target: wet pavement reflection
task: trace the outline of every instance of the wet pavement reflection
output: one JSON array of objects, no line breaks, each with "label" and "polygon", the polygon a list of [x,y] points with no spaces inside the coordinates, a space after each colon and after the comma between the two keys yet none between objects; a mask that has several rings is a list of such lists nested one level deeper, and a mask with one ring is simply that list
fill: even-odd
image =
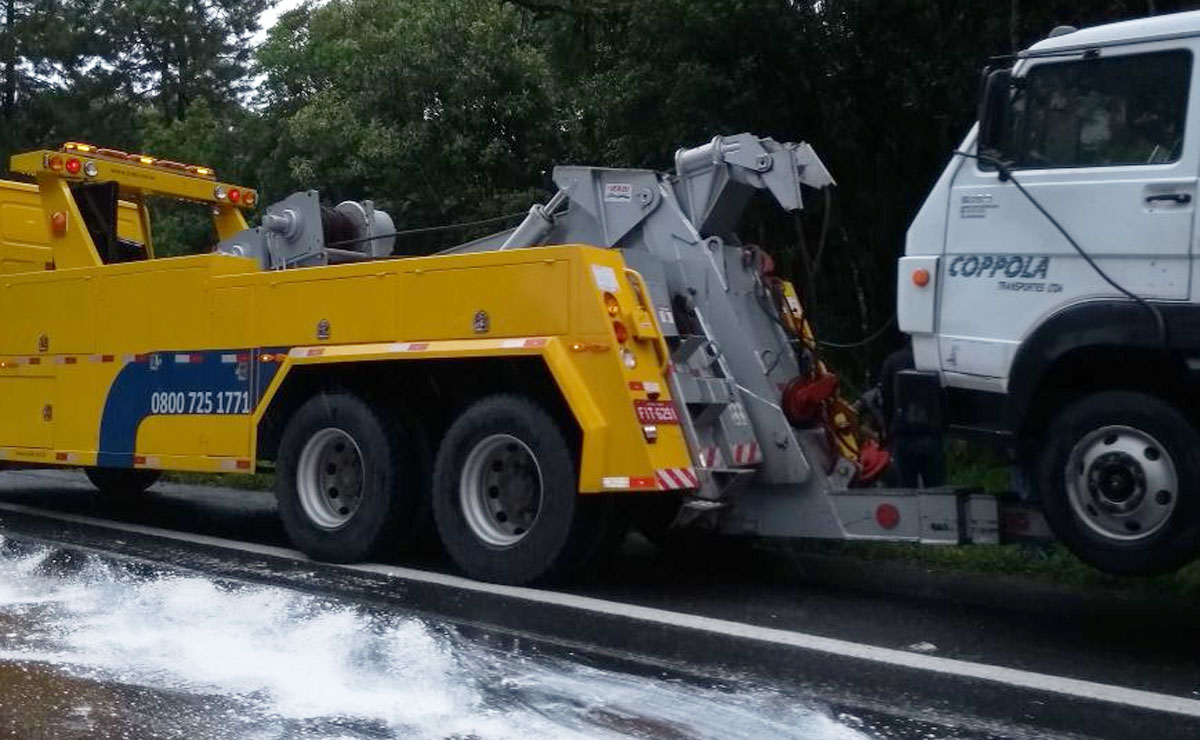
[{"label": "wet pavement reflection", "polygon": [[627,673],[583,659],[502,650],[463,636],[453,628],[408,615],[376,612],[351,603],[281,588],[214,581],[203,576],[13,540],[0,540],[0,735],[31,740],[43,738],[334,739],[434,738],[438,739],[633,738],[663,739],[803,738],[810,740],[968,737],[917,724],[875,721],[860,714],[840,712],[771,687],[737,681],[703,684],[665,674]]}]

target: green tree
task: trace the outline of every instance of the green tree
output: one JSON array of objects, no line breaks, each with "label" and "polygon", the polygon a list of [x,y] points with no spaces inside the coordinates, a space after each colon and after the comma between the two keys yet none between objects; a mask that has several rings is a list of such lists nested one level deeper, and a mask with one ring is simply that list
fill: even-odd
[{"label": "green tree", "polygon": [[274,138],[259,177],[271,193],[318,186],[332,199],[373,197],[390,210],[400,227],[464,220],[527,208],[531,200],[540,197],[547,170],[561,150],[555,91],[547,58],[521,12],[490,0],[334,0],[318,7],[305,7],[284,15],[258,56],[265,79],[261,101]]},{"label": "green tree", "polygon": [[248,68],[251,58],[250,38],[258,28],[258,18],[275,0],[94,0],[87,18],[88,26],[105,47],[102,52],[102,65],[117,72],[122,80],[127,98],[152,100],[165,119],[183,119],[194,102],[202,98],[214,106],[233,105],[249,86]]}]

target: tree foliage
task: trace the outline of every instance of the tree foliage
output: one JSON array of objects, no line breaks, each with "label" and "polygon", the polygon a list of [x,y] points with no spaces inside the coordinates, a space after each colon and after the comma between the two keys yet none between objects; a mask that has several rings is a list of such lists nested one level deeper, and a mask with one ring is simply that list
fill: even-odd
[{"label": "tree foliage", "polygon": [[[518,211],[545,196],[554,163],[669,168],[676,148],[743,131],[813,143],[839,181],[830,205],[808,193],[810,208],[797,222],[753,206],[742,233],[769,248],[798,281],[823,333],[841,341],[863,335],[891,316],[894,267],[908,222],[974,117],[979,71],[989,58],[1024,48],[1061,23],[1085,25],[1184,9],[1190,4],[1165,0],[1061,0],[966,3],[954,0],[312,0],[284,14],[256,50],[248,43],[269,0],[0,0],[5,24],[0,43],[0,111],[6,122],[0,142],[3,152],[68,139],[87,139],[182,160],[212,163],[226,176],[260,188],[266,202],[301,188],[319,188],[327,200],[371,197],[393,213],[400,228],[477,219]],[[163,213],[172,241],[205,237],[181,215]],[[423,251],[472,233],[401,241],[401,251]]]}]

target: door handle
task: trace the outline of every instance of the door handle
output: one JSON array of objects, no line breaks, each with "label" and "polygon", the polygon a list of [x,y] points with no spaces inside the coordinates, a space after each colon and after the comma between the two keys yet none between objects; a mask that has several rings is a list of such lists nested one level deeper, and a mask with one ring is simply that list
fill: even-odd
[{"label": "door handle", "polygon": [[1191,203],[1192,197],[1190,193],[1163,193],[1146,196],[1145,201],[1148,203],[1163,201],[1170,201],[1180,205]]}]

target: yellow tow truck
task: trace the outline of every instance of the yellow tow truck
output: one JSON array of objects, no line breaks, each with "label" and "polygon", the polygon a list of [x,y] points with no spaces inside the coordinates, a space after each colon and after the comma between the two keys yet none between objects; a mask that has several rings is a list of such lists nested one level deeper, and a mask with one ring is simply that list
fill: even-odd
[{"label": "yellow tow truck", "polygon": [[[37,184],[2,183],[0,196],[0,465],[83,467],[101,491],[125,495],[145,490],[164,470],[251,473],[268,460],[276,466],[280,514],[295,545],[315,558],[352,562],[416,542],[432,508],[443,544],[466,571],[479,578],[521,583],[567,573],[592,557],[621,509],[620,497],[694,487],[695,475],[667,383],[668,353],[639,277],[611,250],[574,246],[398,259],[364,259],[361,251],[331,249],[308,265],[273,270],[236,250],[169,258],[155,257],[146,199],[165,196],[209,207],[219,240],[250,233],[242,213],[258,204],[255,190],[215,179],[212,169],[69,142],[63,148],[14,155],[11,168]],[[320,217],[354,230],[338,213],[326,208]]]},{"label": "yellow tow truck", "polygon": [[[999,541],[1001,517],[997,498],[966,490],[879,488],[889,455],[859,430],[857,408],[841,399],[792,284],[778,276],[767,251],[741,242],[735,229],[750,198],[765,192],[785,210],[799,210],[803,189],[827,187],[834,181],[810,146],[739,134],[677,152],[675,172],[558,166],[552,175],[559,190],[514,228],[427,257],[393,257],[395,226],[371,201],[326,204],[311,190],[263,206],[255,189],[218,180],[213,169],[76,143],[14,156],[10,168],[35,184],[0,183],[0,466],[81,466],[101,492],[140,494],[165,470],[243,473],[274,467],[279,514],[294,545],[317,560],[352,561],[401,551],[434,532],[455,563],[469,576],[511,584],[564,577],[603,555],[634,520],[651,536],[690,526],[723,535],[882,540],[948,544]],[[217,244],[208,254],[164,258],[155,253],[147,201],[170,197],[210,211]],[[252,229],[243,215],[252,208],[261,216]]]}]

